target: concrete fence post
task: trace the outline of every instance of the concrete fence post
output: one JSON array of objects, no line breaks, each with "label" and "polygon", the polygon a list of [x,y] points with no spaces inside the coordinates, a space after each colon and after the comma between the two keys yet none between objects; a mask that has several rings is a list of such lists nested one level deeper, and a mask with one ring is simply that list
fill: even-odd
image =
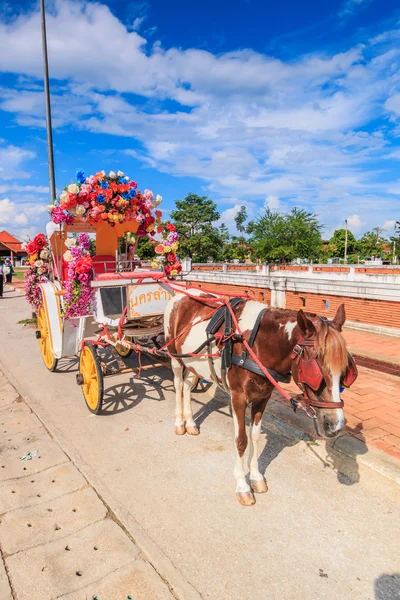
[{"label": "concrete fence post", "polygon": [[227,272],[228,270],[228,265],[225,261],[222,266],[222,270],[223,272]]},{"label": "concrete fence post", "polygon": [[268,276],[270,271],[269,266],[267,263],[264,263],[262,266],[261,274],[264,275]]}]

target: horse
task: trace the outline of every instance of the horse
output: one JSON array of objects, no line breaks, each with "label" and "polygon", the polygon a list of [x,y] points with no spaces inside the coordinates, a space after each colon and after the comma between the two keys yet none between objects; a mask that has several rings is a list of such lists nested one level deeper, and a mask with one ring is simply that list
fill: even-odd
[{"label": "horse", "polygon": [[[230,396],[234,427],[236,460],[234,471],[237,498],[240,504],[251,507],[255,502],[254,493],[265,493],[268,489],[266,481],[258,466],[258,445],[261,435],[261,419],[275,386],[248,356],[243,340],[250,341],[255,355],[275,380],[288,381],[291,374],[302,392],[301,400],[292,400],[297,405],[301,405],[313,419],[318,435],[327,438],[336,437],[346,425],[340,393],[345,377],[350,385],[357,375],[354,361],[348,353],[341,331],[346,319],[344,304],[340,305],[332,321],[307,312],[275,308],[270,309],[263,303],[244,298],[231,301],[230,310],[221,306],[219,318],[214,319],[214,336],[210,332],[210,323],[217,310],[215,306],[216,295],[188,287],[185,292],[178,292],[168,303],[164,317],[165,338],[170,356],[176,394],[175,431],[176,435],[199,435],[199,429],[194,421],[191,403],[191,390],[196,378],[215,382],[226,390]],[[243,456],[249,442],[250,479],[247,483]],[[247,406],[251,405],[249,439],[246,434],[245,414]],[[224,358],[222,348],[228,346],[228,355]],[[234,318],[238,327],[228,327]]]}]

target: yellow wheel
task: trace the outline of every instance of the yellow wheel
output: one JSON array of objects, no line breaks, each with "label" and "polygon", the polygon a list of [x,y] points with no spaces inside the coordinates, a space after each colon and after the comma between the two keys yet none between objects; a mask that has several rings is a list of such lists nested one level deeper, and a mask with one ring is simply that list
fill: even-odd
[{"label": "yellow wheel", "polygon": [[85,343],[80,355],[79,375],[81,379],[82,390],[85,401],[89,410],[93,413],[98,414],[102,408],[104,388],[103,383],[103,375],[99,359],[97,355],[96,348],[92,343]]},{"label": "yellow wheel", "polygon": [[[117,344],[115,347],[115,349],[120,356],[124,358],[127,358],[132,354],[133,350],[124,346],[121,344]],[[116,341],[116,335],[118,334],[115,334],[114,340]],[[126,339],[129,341],[132,341],[127,337]]]},{"label": "yellow wheel", "polygon": [[43,361],[46,366],[50,371],[54,372],[57,366],[58,360],[54,355],[51,348],[51,344],[45,309],[42,305],[38,310],[37,317],[37,327],[36,336],[39,341],[40,349]]}]

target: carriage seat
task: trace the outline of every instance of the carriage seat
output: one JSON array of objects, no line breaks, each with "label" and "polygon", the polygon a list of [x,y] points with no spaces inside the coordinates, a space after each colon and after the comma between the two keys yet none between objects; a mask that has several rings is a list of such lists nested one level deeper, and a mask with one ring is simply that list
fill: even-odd
[{"label": "carriage seat", "polygon": [[97,255],[92,257],[93,269],[96,277],[96,279],[98,275],[105,275],[107,280],[110,275],[115,274],[116,268],[116,262],[115,258],[111,255]]}]

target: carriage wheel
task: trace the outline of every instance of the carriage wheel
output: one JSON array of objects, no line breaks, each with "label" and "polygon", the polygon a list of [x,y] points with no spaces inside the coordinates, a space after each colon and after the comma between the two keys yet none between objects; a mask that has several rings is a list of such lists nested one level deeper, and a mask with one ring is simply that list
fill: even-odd
[{"label": "carriage wheel", "polygon": [[49,371],[53,372],[57,369],[58,359],[54,355],[51,348],[51,343],[50,336],[45,310],[43,306],[38,309],[37,318],[37,327],[36,336],[39,341],[40,350],[42,357],[43,361],[45,365]]},{"label": "carriage wheel", "polygon": [[103,375],[99,359],[97,355],[96,348],[92,343],[85,343],[80,355],[80,364],[79,368],[82,379],[82,390],[84,398],[88,408],[92,413],[97,414],[99,413],[102,407],[104,390]]},{"label": "carriage wheel", "polygon": [[[120,356],[124,358],[127,358],[132,354],[133,350],[122,345],[117,343],[117,344],[115,347],[115,349]],[[131,339],[127,337],[127,341],[131,341]]]}]

